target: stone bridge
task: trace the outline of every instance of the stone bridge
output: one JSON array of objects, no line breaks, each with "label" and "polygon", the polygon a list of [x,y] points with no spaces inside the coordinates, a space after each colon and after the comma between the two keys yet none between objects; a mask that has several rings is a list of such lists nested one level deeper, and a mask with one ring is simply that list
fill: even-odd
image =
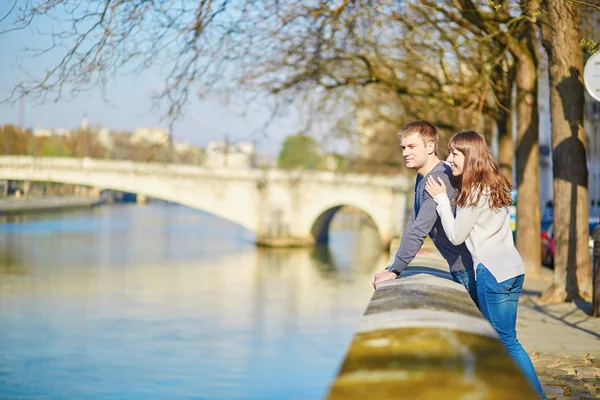
[{"label": "stone bridge", "polygon": [[257,243],[276,246],[302,246],[327,241],[329,225],[334,215],[341,207],[348,206],[362,211],[371,218],[378,230],[382,246],[387,247],[392,238],[400,234],[412,193],[412,180],[402,176],[390,177],[317,171],[269,169],[208,169],[199,166],[91,159],[14,156],[2,156],[0,160],[0,179],[67,183],[94,187],[100,190],[116,190],[165,200],[202,210],[235,223],[255,233]]}]

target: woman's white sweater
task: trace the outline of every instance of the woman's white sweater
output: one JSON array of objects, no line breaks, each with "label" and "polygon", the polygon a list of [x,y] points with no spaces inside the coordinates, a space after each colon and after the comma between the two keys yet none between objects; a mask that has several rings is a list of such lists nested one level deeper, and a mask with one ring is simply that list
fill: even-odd
[{"label": "woman's white sweater", "polygon": [[514,244],[510,223],[509,207],[490,209],[487,196],[482,196],[477,206],[461,207],[456,207],[456,219],[453,214],[450,201],[446,193],[441,193],[434,198],[437,204],[437,211],[440,217],[443,227],[450,242],[455,245],[465,242],[473,258],[474,267],[481,263],[491,272],[499,283],[525,273],[524,264]]}]

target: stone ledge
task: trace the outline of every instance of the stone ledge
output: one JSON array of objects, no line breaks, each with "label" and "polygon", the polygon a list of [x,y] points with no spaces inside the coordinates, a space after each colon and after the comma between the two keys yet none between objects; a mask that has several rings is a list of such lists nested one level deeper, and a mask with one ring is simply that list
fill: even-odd
[{"label": "stone ledge", "polygon": [[493,328],[482,316],[463,286],[452,281],[448,272],[426,267],[408,267],[399,279],[381,285],[375,292],[362,319],[344,360],[326,398],[330,400],[377,399],[409,399],[413,400],[477,398],[493,400],[537,399],[537,395],[498,339]]}]

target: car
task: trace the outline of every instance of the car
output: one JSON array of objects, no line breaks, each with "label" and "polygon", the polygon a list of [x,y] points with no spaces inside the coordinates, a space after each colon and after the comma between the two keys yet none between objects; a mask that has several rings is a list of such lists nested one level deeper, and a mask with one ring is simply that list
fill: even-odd
[{"label": "car", "polygon": [[[510,226],[513,233],[513,239],[517,238],[516,237],[517,213],[516,207],[517,203],[517,192],[515,188],[511,192],[511,196],[513,200],[513,204],[508,207],[509,211],[510,219]],[[548,226],[553,222],[553,203],[550,199],[546,204],[546,205],[542,212],[541,219],[541,230],[543,231],[547,230]]]},{"label": "car", "polygon": [[[549,222],[541,234],[542,250],[542,264],[552,268],[554,265],[555,245],[554,238],[554,231],[553,222]],[[588,217],[588,224],[589,232],[590,236],[588,244],[589,242],[590,252],[593,247],[593,240],[591,236],[593,232],[600,223],[600,217]]]},{"label": "car", "polygon": [[555,255],[554,240],[553,223],[550,223],[546,228],[541,234],[542,250],[542,264],[548,267],[553,267],[554,263],[554,253]]}]

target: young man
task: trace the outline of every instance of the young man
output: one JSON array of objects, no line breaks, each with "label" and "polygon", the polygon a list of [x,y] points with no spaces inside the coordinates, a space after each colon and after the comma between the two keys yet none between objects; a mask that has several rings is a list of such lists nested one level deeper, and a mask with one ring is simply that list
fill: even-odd
[{"label": "young man", "polygon": [[473,300],[477,304],[476,284],[473,269],[472,257],[464,243],[458,246],[452,245],[446,235],[436,210],[437,204],[425,190],[425,184],[429,176],[442,179],[446,185],[448,197],[453,200],[456,196],[456,190],[452,184],[450,167],[438,158],[437,153],[438,134],[436,128],[427,121],[414,121],[404,126],[399,134],[402,153],[407,167],[414,169],[418,172],[415,187],[415,198],[413,211],[403,234],[400,246],[391,266],[387,269],[374,275],[373,285],[376,290],[378,283],[396,279],[404,269],[413,259],[421,247],[426,236],[429,235],[436,247],[449,264],[449,268],[454,280],[464,285]]}]

